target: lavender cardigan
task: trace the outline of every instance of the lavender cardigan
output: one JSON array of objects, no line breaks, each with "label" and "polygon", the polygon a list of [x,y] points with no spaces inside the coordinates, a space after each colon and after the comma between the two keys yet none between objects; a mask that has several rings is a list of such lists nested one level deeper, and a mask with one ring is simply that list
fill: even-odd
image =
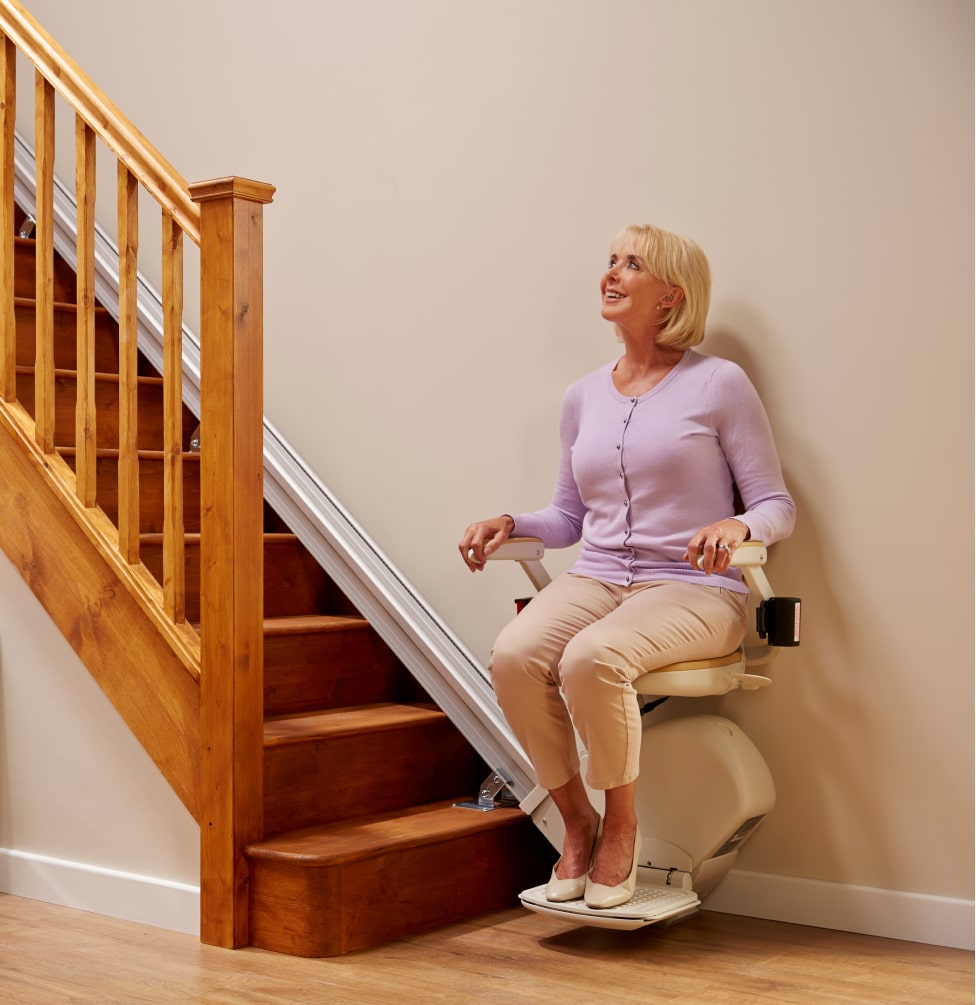
[{"label": "lavender cardigan", "polygon": [[749,526],[752,538],[770,544],[791,534],[795,520],[795,506],[786,488],[767,416],[755,389],[741,368],[732,362],[687,350],[665,379],[639,398],[619,394],[611,378],[616,362],[605,365],[571,385],[564,396],[559,422],[561,449],[558,476],[552,502],[544,509],[515,516],[515,534],[538,537],[551,549],[583,542],[572,572],[620,585],[658,580],[688,581],[746,592],[738,571],[708,576],[681,560],[689,541],[699,529],[734,514],[733,485],[737,488],[745,511],[735,516]]}]

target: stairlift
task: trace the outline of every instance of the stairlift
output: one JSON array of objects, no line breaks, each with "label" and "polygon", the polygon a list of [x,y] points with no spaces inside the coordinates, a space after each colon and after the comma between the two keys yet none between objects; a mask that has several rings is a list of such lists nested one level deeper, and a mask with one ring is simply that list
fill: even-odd
[{"label": "stairlift", "polygon": [[[738,726],[727,719],[713,714],[691,714],[651,722],[650,711],[667,698],[723,695],[735,689],[753,691],[771,684],[770,678],[750,671],[771,661],[780,647],[799,645],[800,600],[796,598],[775,597],[763,570],[768,555],[764,543],[747,541],[736,550],[730,563],[739,569],[749,589],[749,607],[755,618],[740,649],[714,658],[673,664],[640,676],[634,685],[640,699],[655,697],[643,709],[643,733],[637,800],[638,826],[643,837],[635,896],[618,908],[590,909],[582,899],[560,903],[547,902],[544,884],[521,892],[520,901],[526,908],[583,925],[630,930],[664,922],[673,922],[693,913],[732,867],[740,848],[774,806],[775,794],[772,776],[759,750]],[[491,560],[517,560],[538,591],[550,581],[542,562],[544,547],[536,538],[513,538],[490,555]],[[564,832],[561,817],[546,790],[536,787],[519,804],[558,851],[562,847]],[[603,815],[603,792],[586,788],[594,807]],[[581,775],[586,778],[586,751],[581,749]]]}]

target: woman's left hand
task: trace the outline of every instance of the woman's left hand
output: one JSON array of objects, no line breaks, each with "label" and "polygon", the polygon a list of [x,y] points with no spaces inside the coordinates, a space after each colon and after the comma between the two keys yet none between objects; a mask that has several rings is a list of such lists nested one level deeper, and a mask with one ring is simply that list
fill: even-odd
[{"label": "woman's left hand", "polygon": [[748,526],[741,521],[734,518],[728,518],[701,529],[691,540],[683,558],[695,568],[699,569],[699,559],[703,560],[701,567],[707,574],[722,573],[728,570],[732,555],[740,544],[749,539],[750,533]]}]

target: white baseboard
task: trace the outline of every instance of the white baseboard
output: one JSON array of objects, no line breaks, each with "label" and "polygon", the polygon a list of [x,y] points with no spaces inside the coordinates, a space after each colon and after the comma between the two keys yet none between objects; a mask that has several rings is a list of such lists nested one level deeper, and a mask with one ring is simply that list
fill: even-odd
[{"label": "white baseboard", "polygon": [[974,949],[974,901],[907,892],[757,873],[733,869],[703,903],[703,909],[719,912],[969,950]]},{"label": "white baseboard", "polygon": [[[733,869],[703,903],[705,910],[962,949],[974,949],[974,901],[743,871]],[[199,936],[200,887],[7,849],[0,849],[0,892]]]},{"label": "white baseboard", "polygon": [[198,936],[199,932],[200,887],[7,849],[0,849],[0,892]]}]

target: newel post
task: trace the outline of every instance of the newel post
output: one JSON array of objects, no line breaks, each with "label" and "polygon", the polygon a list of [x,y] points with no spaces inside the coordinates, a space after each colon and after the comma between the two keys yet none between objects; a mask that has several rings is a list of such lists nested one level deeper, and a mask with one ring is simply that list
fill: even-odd
[{"label": "newel post", "polygon": [[190,185],[191,198],[200,205],[201,321],[201,659],[200,710],[201,940],[208,944],[235,949],[248,944],[248,873],[243,847],[263,836],[263,205],[271,201],[274,187],[235,177]]}]

